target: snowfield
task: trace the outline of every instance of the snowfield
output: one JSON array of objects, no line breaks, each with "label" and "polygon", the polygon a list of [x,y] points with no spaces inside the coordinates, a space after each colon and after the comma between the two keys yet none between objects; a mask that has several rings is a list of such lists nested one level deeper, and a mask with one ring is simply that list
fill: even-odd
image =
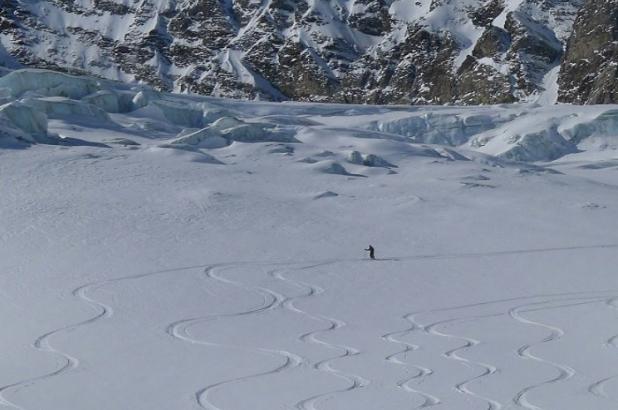
[{"label": "snowfield", "polygon": [[[450,410],[614,410],[618,402],[618,106],[588,106],[384,107],[245,102],[157,93],[148,88],[34,70],[19,70],[0,77],[0,355],[0,407],[26,410],[195,409],[222,410],[393,410],[431,408]],[[378,260],[369,260],[363,250],[372,243]]]}]

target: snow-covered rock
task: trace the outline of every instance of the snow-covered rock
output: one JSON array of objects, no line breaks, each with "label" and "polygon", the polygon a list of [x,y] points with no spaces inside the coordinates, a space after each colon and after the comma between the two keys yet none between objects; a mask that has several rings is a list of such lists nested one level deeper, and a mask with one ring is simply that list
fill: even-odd
[{"label": "snow-covered rock", "polygon": [[392,168],[397,166],[387,161],[378,155],[374,154],[363,154],[358,151],[353,151],[349,153],[347,158],[349,162],[357,165],[361,165],[369,167],[375,167]]},{"label": "snow-covered rock", "polygon": [[351,176],[364,177],[364,175],[350,173],[343,165],[336,161],[332,160],[326,160],[320,161],[312,165],[312,168],[316,171],[320,173],[347,176]]},{"label": "snow-covered rock", "polygon": [[573,34],[568,40],[558,80],[559,87],[558,98],[561,102],[596,104],[618,103],[618,5],[616,0],[587,0],[579,11],[573,29]]},{"label": "snow-covered rock", "polygon": [[[0,59],[12,67],[21,65],[85,72],[109,79],[148,83],[164,91],[190,92],[224,97],[364,103],[465,104],[516,102],[535,98],[547,88],[543,77],[560,63],[564,47],[571,35],[576,14],[580,8],[590,10],[582,16],[597,15],[596,22],[611,30],[613,0],[590,1],[583,7],[583,0],[548,1],[534,0],[503,1],[499,0],[432,1],[392,0],[321,1],[307,0],[257,2],[242,0],[232,2],[211,0],[145,1],[138,6],[123,2],[106,1],[82,2],[58,0],[12,1],[0,8]],[[578,58],[577,44],[593,43],[595,51],[612,50],[611,41],[598,32],[578,23],[580,28],[567,53],[570,63]],[[594,65],[576,64],[584,68],[569,77],[576,79],[588,73],[600,84],[610,84],[611,58],[603,58],[603,75],[595,74]],[[65,90],[61,95],[76,98],[79,90]],[[561,80],[564,95],[574,83]],[[563,72],[570,72],[568,63],[563,63]],[[599,95],[595,101],[606,101]]]}]

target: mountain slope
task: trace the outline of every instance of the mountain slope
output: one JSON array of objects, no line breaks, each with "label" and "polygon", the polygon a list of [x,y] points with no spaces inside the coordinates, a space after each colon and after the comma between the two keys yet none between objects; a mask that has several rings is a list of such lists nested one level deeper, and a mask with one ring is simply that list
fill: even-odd
[{"label": "mountain slope", "polygon": [[[560,63],[566,43],[586,40],[571,39],[573,22],[584,0],[420,0],[415,2],[408,0],[143,0],[139,1],[85,0],[5,0],[0,15],[0,56],[5,63],[84,72],[122,81],[144,81],[163,90],[240,98],[367,103],[459,103],[470,104],[524,101],[532,99],[544,91],[544,76]],[[584,6],[593,9],[600,3],[611,5],[614,0],[597,0]],[[576,102],[588,102],[585,92],[580,98],[569,98]],[[567,66],[575,56],[570,53],[564,60]],[[599,47],[605,47],[606,37],[599,37]],[[569,87],[564,78],[560,83],[563,88]],[[579,20],[586,21],[585,9]],[[613,102],[613,96],[600,101]]]},{"label": "mountain slope", "polygon": [[568,43],[563,61],[560,82],[560,93],[559,98],[562,102],[602,104],[618,101],[618,1],[594,0],[588,0],[579,14],[574,26],[574,32]]}]

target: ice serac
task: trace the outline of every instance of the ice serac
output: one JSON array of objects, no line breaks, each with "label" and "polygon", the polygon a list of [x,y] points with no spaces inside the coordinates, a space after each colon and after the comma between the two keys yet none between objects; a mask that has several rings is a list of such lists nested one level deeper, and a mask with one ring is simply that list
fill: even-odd
[{"label": "ice serac", "polygon": [[596,145],[601,149],[613,149],[617,146],[616,137],[618,134],[618,109],[608,110],[581,117],[576,117],[564,122],[559,126],[558,131],[570,141],[583,147],[590,148],[590,145]]},{"label": "ice serac", "polygon": [[48,142],[47,125],[47,117],[38,110],[30,106],[20,102],[11,102],[0,106],[0,142],[5,142],[6,140],[17,141],[22,141],[27,143]]},{"label": "ice serac", "polygon": [[[466,104],[490,104],[530,100],[544,91],[543,77],[560,63],[565,45],[571,34],[574,19],[584,0],[371,0],[337,1],[293,0],[252,1],[186,0],[171,1],[147,0],[132,4],[107,1],[82,2],[53,0],[5,0],[0,12],[0,65],[15,67],[21,65],[92,74],[109,79],[146,82],[164,91],[189,92],[222,97],[259,99],[357,103]],[[581,69],[596,78],[593,62]],[[98,97],[97,103],[110,104],[110,97]],[[592,11],[601,1],[595,0],[587,7]],[[610,75],[609,71],[602,71],[599,81]],[[605,97],[597,96],[591,101],[607,101]]]},{"label": "ice serac", "polygon": [[81,98],[98,90],[99,88],[95,81],[87,78],[72,76],[57,72],[36,70],[16,70],[0,78],[0,89],[5,89],[14,97],[18,97],[29,91],[45,96],[61,96],[76,99]]},{"label": "ice serac", "polygon": [[248,143],[259,142],[296,142],[294,129],[290,127],[266,123],[251,123],[240,120],[234,117],[221,117],[210,125],[206,127],[193,132],[183,133],[171,141],[170,145],[184,145],[202,148],[220,148],[228,145],[235,141]]},{"label": "ice serac", "polygon": [[587,0],[577,16],[573,34],[569,41],[561,66],[559,81],[559,101],[580,104],[586,103],[593,104],[614,103],[618,102],[618,0]]},{"label": "ice serac", "polygon": [[487,130],[492,129],[512,118],[512,113],[502,115],[498,110],[496,113],[463,115],[455,112],[451,112],[442,114],[424,113],[398,119],[388,120],[380,120],[372,122],[368,125],[369,129],[405,136],[412,142],[448,145],[455,146],[466,142],[473,136]]},{"label": "ice serac", "polygon": [[[134,138],[159,139],[155,147],[169,155],[187,155],[199,161],[206,161],[205,150],[223,150],[249,144],[264,144],[268,153],[290,156],[304,149],[305,144],[326,143],[324,151],[303,153],[304,158],[295,161],[315,165],[312,169],[328,173],[345,174],[341,168],[349,167],[350,175],[362,167],[372,173],[393,172],[403,157],[425,157],[437,160],[468,160],[467,154],[458,153],[459,148],[476,151],[493,157],[524,162],[550,161],[581,151],[603,151],[609,156],[618,146],[615,140],[618,133],[618,109],[614,106],[590,106],[522,104],[468,107],[374,107],[363,105],[345,107],[327,104],[255,103],[158,92],[147,86],[129,86],[123,83],[34,69],[21,69],[0,77],[0,137],[3,147],[7,142],[106,146],[107,143],[125,145]],[[74,131],[81,128],[106,130],[115,135],[84,142]],[[69,133],[57,130],[60,124],[71,124]],[[158,148],[173,148],[182,153],[169,153]]]}]

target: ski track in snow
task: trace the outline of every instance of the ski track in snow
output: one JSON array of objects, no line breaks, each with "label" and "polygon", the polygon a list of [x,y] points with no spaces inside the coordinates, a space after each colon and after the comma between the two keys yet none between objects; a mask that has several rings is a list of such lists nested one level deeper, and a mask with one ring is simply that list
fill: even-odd
[{"label": "ski track in snow", "polygon": [[53,347],[50,343],[50,339],[54,336],[61,333],[69,332],[78,328],[92,323],[104,317],[109,317],[114,313],[111,307],[95,301],[87,296],[86,292],[98,284],[89,284],[77,288],[72,291],[72,295],[80,298],[98,311],[96,315],[92,317],[76,323],[61,327],[46,333],[38,337],[31,345],[39,351],[53,354],[59,357],[63,361],[62,365],[51,372],[4,386],[0,388],[0,404],[17,409],[24,410],[24,408],[8,400],[4,396],[5,393],[11,390],[17,390],[37,382],[63,374],[72,370],[79,366],[79,360],[67,353],[61,351]]},{"label": "ski track in snow", "polygon": [[[166,327],[166,332],[175,338],[195,344],[250,350],[275,357],[284,357],[284,363],[273,369],[256,374],[219,382],[195,392],[196,401],[200,406],[209,410],[221,410],[208,401],[208,395],[221,386],[280,372],[301,365],[306,359],[287,351],[261,348],[249,348],[213,343],[201,340],[192,339],[188,332],[189,328],[201,322],[223,318],[256,314],[282,306],[294,312],[303,314],[315,320],[326,321],[331,325],[326,329],[321,329],[300,336],[299,339],[322,345],[334,349],[344,349],[344,354],[313,364],[317,370],[328,372],[338,377],[348,380],[353,384],[346,391],[366,386],[370,382],[359,376],[349,375],[330,367],[330,361],[359,354],[358,350],[346,346],[331,344],[316,338],[316,334],[341,328],[346,324],[336,319],[310,314],[294,307],[292,299],[268,289],[249,286],[215,275],[213,271],[217,268],[228,268],[250,264],[252,262],[239,262],[209,265],[205,270],[207,276],[217,281],[259,293],[263,298],[263,304],[247,311],[185,319],[173,322]],[[97,314],[80,322],[59,328],[41,335],[33,342],[33,346],[38,350],[60,356],[64,362],[60,367],[51,372],[0,387],[0,405],[21,410],[26,409],[4,398],[7,392],[25,387],[39,381],[60,375],[78,367],[80,362],[77,358],[53,348],[49,341],[51,337],[63,332],[67,332],[112,316],[114,312],[112,308],[89,297],[87,293],[97,288],[114,283],[181,271],[186,271],[205,266],[201,265],[169,269],[132,275],[89,283],[73,290],[72,294],[97,310]],[[323,289],[291,280],[273,273],[273,277],[290,283],[295,286],[310,289],[310,293],[302,297],[313,296],[323,292]],[[334,391],[309,398],[298,403],[297,407],[311,410],[315,409],[314,404],[321,398],[338,393]],[[339,262],[336,260],[326,260],[303,269]],[[286,265],[290,263],[273,263],[269,266]],[[253,264],[264,265],[260,261]]]},{"label": "ski track in snow", "polygon": [[196,267],[184,267],[186,268],[170,269],[158,271],[138,274],[89,283],[78,287],[70,293],[98,311],[96,315],[82,321],[55,329],[36,338],[32,345],[36,349],[43,352],[55,354],[61,358],[64,363],[59,367],[51,372],[31,378],[26,379],[0,387],[0,404],[9,407],[21,410],[25,410],[24,408],[8,400],[4,396],[6,392],[26,387],[36,382],[61,375],[74,369],[79,366],[79,360],[72,356],[55,348],[51,345],[49,340],[54,336],[58,334],[71,331],[83,326],[87,326],[99,320],[113,316],[114,312],[113,308],[98,301],[88,296],[88,292],[106,285],[131,280],[135,280],[156,275],[188,270]]},{"label": "ski track in snow", "polygon": [[[333,332],[346,326],[346,322],[330,317],[310,313],[295,306],[295,301],[316,296],[324,292],[323,288],[286,277],[279,271],[273,271],[272,275],[276,278],[289,283],[295,287],[306,291],[306,293],[300,296],[290,298],[284,302],[284,307],[291,311],[305,316],[313,320],[327,323],[329,325],[325,328],[319,329],[301,335],[298,339],[306,343],[316,344],[334,350],[342,352],[341,354],[334,357],[327,358],[313,364],[313,368],[318,371],[325,372],[349,382],[348,388],[321,393],[302,400],[296,403],[295,407],[300,410],[317,410],[317,405],[321,400],[335,395],[353,391],[365,387],[370,384],[370,381],[358,375],[344,372],[331,366],[334,361],[359,355],[361,352],[356,348],[344,345],[330,343],[317,337],[321,333]],[[299,270],[304,270],[328,264],[327,262],[322,264],[300,268]]]},{"label": "ski track in snow", "polygon": [[[488,410],[500,410],[503,406],[497,401],[472,391],[467,386],[468,384],[479,379],[490,376],[498,371],[497,367],[493,365],[481,362],[471,360],[459,355],[458,352],[469,349],[480,344],[480,340],[464,336],[460,336],[443,332],[438,329],[442,325],[464,321],[468,321],[477,320],[483,318],[502,316],[504,313],[493,313],[484,315],[468,316],[453,318],[442,320],[425,325],[418,323],[415,318],[416,314],[413,313],[406,315],[411,322],[415,323],[418,328],[428,335],[463,341],[464,344],[455,348],[442,353],[442,356],[450,360],[456,361],[472,367],[479,367],[483,369],[482,373],[470,378],[457,383],[453,386],[456,391],[486,403]],[[431,312],[425,312],[430,313],[443,310],[439,309]]]},{"label": "ski track in snow", "polygon": [[[606,383],[614,379],[618,378],[618,373],[610,376],[606,377],[594,382],[588,387],[588,391],[592,394],[599,397],[604,398],[609,398],[604,388]],[[618,333],[607,340],[604,345],[607,347],[618,348]],[[607,306],[615,310],[618,310],[618,296],[610,299],[606,302]]]},{"label": "ski track in snow", "polygon": [[[472,321],[484,318],[504,316],[508,314],[513,318],[512,311],[527,312],[594,303],[605,300],[608,305],[618,308],[614,303],[618,301],[618,297],[612,296],[608,299],[600,299],[603,294],[607,294],[613,291],[602,291],[576,292],[534,295],[502,299],[459,306],[435,309],[430,311],[406,313],[402,318],[410,322],[411,326],[404,330],[388,333],[382,336],[384,340],[405,346],[403,350],[387,356],[385,360],[400,365],[409,365],[397,357],[412,351],[418,350],[420,346],[401,341],[395,337],[402,337],[418,330],[430,335],[460,340],[464,341],[464,345],[443,353],[444,357],[470,365],[474,365],[484,368],[484,373],[458,383],[454,386],[457,391],[487,402],[489,410],[499,410],[504,406],[495,400],[487,398],[471,391],[467,388],[468,384],[481,378],[490,376],[500,370],[494,365],[478,362],[474,362],[458,354],[461,350],[466,350],[480,344],[480,340],[459,336],[438,331],[438,327],[445,324],[466,321]],[[470,315],[443,320],[426,325],[419,324],[415,319],[417,315],[458,310],[533,299],[542,299],[549,298],[541,301],[517,306],[508,311],[483,315]],[[561,381],[561,377],[560,380],[549,381],[526,387],[515,396],[513,402],[521,406],[534,410],[544,410],[537,407],[527,407],[522,404],[522,395],[524,401],[527,392],[546,384]],[[421,395],[425,401],[417,409],[425,408],[441,404],[439,398],[418,390],[408,388],[407,391]],[[403,388],[407,383],[433,374],[433,370],[415,365],[410,365],[417,369],[418,373],[409,379],[405,379],[397,383],[398,387]],[[543,308],[524,309],[531,306],[575,300],[587,300],[587,301]],[[595,389],[603,394],[602,388],[604,383],[618,376],[605,378],[593,384],[591,388]],[[526,347],[530,348],[534,345],[526,345],[518,350],[518,355]],[[608,343],[618,340],[618,335],[609,339]],[[539,361],[549,364],[554,364],[539,358]],[[550,341],[545,339],[542,343]],[[553,367],[563,366],[557,364]]]},{"label": "ski track in snow", "polygon": [[[252,289],[264,296],[264,302],[259,308],[227,315],[232,316],[254,314],[280,307],[304,315],[315,320],[329,323],[328,327],[300,335],[299,340],[343,351],[341,355],[314,363],[313,368],[344,379],[352,383],[348,388],[321,394],[298,402],[296,407],[300,409],[315,410],[317,401],[337,393],[347,392],[367,386],[371,382],[359,376],[345,373],[330,367],[330,363],[335,360],[360,354],[358,350],[348,346],[332,344],[317,338],[317,334],[334,331],[345,326],[345,322],[325,316],[312,314],[295,307],[294,300],[314,296],[324,292],[322,288],[287,278],[279,273],[271,273],[274,277],[308,291],[305,295],[290,298],[264,288]],[[32,346],[39,351],[55,354],[62,359],[63,364],[51,372],[5,385],[0,387],[0,405],[21,410],[26,409],[6,399],[6,393],[26,387],[40,381],[66,373],[80,366],[78,359],[53,347],[49,341],[55,335],[89,325],[106,317],[111,317],[114,312],[112,308],[87,296],[88,291],[113,283],[205,267],[200,265],[168,269],[93,282],[73,289],[72,294],[97,310],[96,315],[82,321],[55,329],[36,338]],[[553,299],[519,306],[509,310],[508,314],[520,323],[543,327],[551,331],[550,336],[537,343],[523,346],[517,352],[520,357],[551,365],[559,370],[560,374],[557,378],[539,384],[526,387],[517,394],[512,402],[532,410],[544,410],[527,402],[527,393],[544,385],[564,380],[572,377],[574,370],[566,366],[548,361],[533,355],[529,351],[533,346],[559,339],[564,333],[562,329],[523,318],[520,313],[525,307],[573,299]],[[418,346],[399,341],[393,336],[403,336],[417,329],[433,335],[465,340],[465,345],[443,354],[460,362],[475,363],[457,355],[457,351],[475,346],[480,341],[436,332],[437,323],[423,326],[413,321],[418,312],[405,314],[403,318],[411,322],[412,326],[406,330],[388,333],[382,337],[386,340],[406,347],[403,351],[388,356],[385,360],[405,366],[396,356],[415,350]],[[212,390],[223,385],[278,372],[301,365],[306,360],[287,351],[255,348],[256,352],[285,358],[285,362],[276,368],[262,373],[217,383],[195,393],[199,405],[210,410],[221,410],[208,402],[201,403]],[[618,246],[614,244],[578,246],[569,247],[445,255],[419,255],[411,257],[391,258],[385,260],[404,260],[434,258],[440,259],[481,256],[560,251],[564,250],[581,249],[613,248]],[[188,328],[200,321],[214,320],[214,316],[179,320],[169,325],[166,330],[173,337],[192,343],[207,345],[217,345],[209,342],[190,339]],[[550,297],[599,294],[612,292],[608,290],[525,296],[426,311],[422,313],[454,310],[519,300]],[[423,396],[425,401],[419,408],[441,404],[438,398],[411,388],[408,384],[412,380],[432,375],[432,370],[416,366],[419,374],[397,383],[398,387]],[[251,264],[264,265],[264,262],[237,262],[210,265],[206,269],[207,275],[218,281],[252,290],[245,285],[216,276],[211,272],[218,267],[231,267]],[[602,397],[607,397],[603,388],[605,383],[618,376],[614,375],[595,382],[588,387],[589,393]],[[484,373],[456,385],[457,390],[481,398],[464,387],[467,383],[492,374],[492,366],[476,363],[487,369]],[[300,269],[305,269],[345,261],[359,261],[359,259],[304,262],[316,264]],[[618,297],[614,296],[605,300],[608,306],[617,309]],[[618,334],[608,339],[606,344],[618,347]],[[292,265],[291,261],[266,264],[267,266]],[[581,304],[598,302],[602,299],[598,299]],[[492,401],[487,400],[491,409]],[[226,315],[217,315],[223,319]]]},{"label": "ski track in snow", "polygon": [[588,391],[592,394],[599,397],[606,398],[610,398],[607,394],[604,389],[604,385],[609,381],[617,377],[618,376],[614,375],[602,379],[597,381],[593,383],[588,387]]},{"label": "ski track in snow", "polygon": [[[467,385],[472,382],[481,378],[490,376],[498,371],[497,367],[493,365],[471,360],[457,354],[460,351],[467,350],[482,343],[481,341],[473,338],[445,333],[438,330],[441,325],[456,322],[462,320],[460,318],[456,319],[450,319],[437,322],[425,326],[424,329],[427,333],[452,339],[463,341],[464,344],[456,348],[443,353],[443,357],[469,365],[481,367],[483,371],[481,374],[457,383],[454,387],[459,392],[470,396],[487,403],[487,410],[501,410],[502,404],[497,401],[474,392],[468,389]],[[471,320],[495,316],[495,314],[485,315],[472,317]]]},{"label": "ski track in snow", "polygon": [[421,379],[432,374],[433,370],[416,364],[410,365],[397,357],[400,356],[406,356],[408,352],[413,352],[421,348],[420,346],[402,341],[396,338],[397,336],[401,337],[411,333],[419,327],[412,314],[403,315],[403,319],[410,323],[410,327],[403,330],[388,333],[382,336],[382,339],[388,342],[398,344],[404,346],[403,350],[387,356],[385,360],[398,365],[406,366],[410,366],[417,370],[417,374],[401,380],[397,382],[397,387],[411,393],[420,395],[424,402],[415,408],[420,409],[426,408],[440,404],[441,400],[437,397],[421,390],[412,388],[409,384],[417,379]]},{"label": "ski track in snow", "polygon": [[189,333],[190,328],[199,324],[214,320],[259,314],[279,308],[287,298],[280,294],[269,289],[258,287],[251,287],[236,281],[231,280],[215,274],[215,266],[205,269],[207,277],[225,284],[231,285],[260,294],[264,302],[259,306],[245,311],[223,314],[216,314],[179,320],[167,325],[166,332],[172,337],[185,342],[207,346],[231,348],[254,352],[271,356],[284,358],[284,362],[276,367],[262,372],[221,381],[207,386],[199,390],[195,394],[196,401],[202,408],[210,410],[221,410],[209,400],[209,396],[217,389],[223,386],[278,373],[299,366],[307,360],[289,351],[264,348],[250,348],[206,341],[193,338]]},{"label": "ski track in snow", "polygon": [[[529,312],[575,306],[606,301],[607,304],[608,299],[593,298],[594,296],[585,297],[551,300],[525,304],[513,308],[509,310],[509,315],[515,320],[525,325],[529,325],[543,328],[548,330],[551,334],[539,341],[523,345],[515,351],[519,357],[523,359],[527,359],[551,366],[558,371],[558,375],[550,379],[526,387],[519,391],[513,399],[513,403],[521,407],[531,410],[543,410],[543,408],[533,404],[528,399],[528,393],[541,387],[565,381],[571,378],[576,374],[575,370],[566,364],[553,362],[531,353],[533,347],[558,340],[564,336],[564,330],[556,326],[529,319],[521,315],[521,312]],[[555,306],[549,306],[531,309],[532,306],[546,305],[550,303],[559,302],[581,300],[587,300],[582,302],[566,304]]]}]

